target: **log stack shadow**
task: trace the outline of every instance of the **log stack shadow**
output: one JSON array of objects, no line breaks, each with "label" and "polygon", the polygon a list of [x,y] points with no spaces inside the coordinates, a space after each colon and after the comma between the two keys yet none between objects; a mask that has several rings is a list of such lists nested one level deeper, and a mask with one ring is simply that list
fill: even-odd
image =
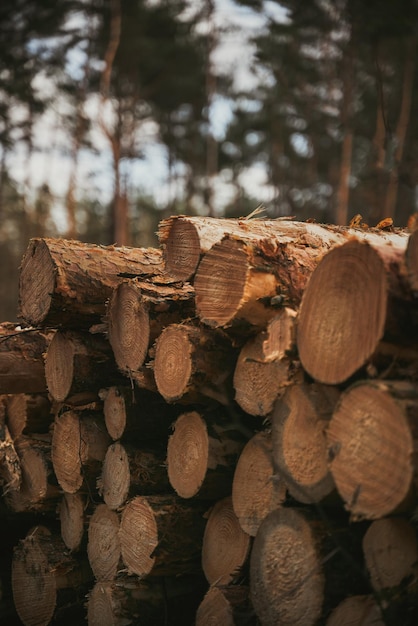
[{"label": "log stack shadow", "polygon": [[174,625],[334,626],[338,624],[415,624],[418,619],[417,475],[418,391],[418,231],[345,228],[284,220],[230,220],[177,216],[159,223],[160,249],[113,248],[56,239],[31,239],[21,265],[18,315],[22,323],[0,325],[0,476],[3,490],[0,518],[10,549],[2,570],[3,595],[0,617],[25,626],[86,623],[90,626]]}]

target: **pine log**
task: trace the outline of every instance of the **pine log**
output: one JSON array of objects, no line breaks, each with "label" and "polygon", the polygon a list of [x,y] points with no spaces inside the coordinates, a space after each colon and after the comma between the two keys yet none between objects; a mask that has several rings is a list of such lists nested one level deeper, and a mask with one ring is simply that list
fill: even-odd
[{"label": "pine log", "polygon": [[389,341],[404,336],[404,342],[407,346],[416,329],[416,317],[417,301],[413,299],[411,290],[405,278],[405,252],[395,246],[375,247],[354,240],[332,250],[323,259],[313,274],[305,290],[300,308],[297,338],[298,351],[304,369],[317,381],[327,384],[337,384],[345,381],[366,364],[376,351],[385,334]]},{"label": "pine log", "polygon": [[120,529],[120,537],[122,558],[128,574],[135,574],[141,577],[175,575],[191,573],[199,570],[199,564],[204,526],[203,510],[201,506],[192,505],[184,503],[174,495],[138,496],[134,498],[127,504],[122,513]]},{"label": "pine log", "polygon": [[[196,307],[197,313],[203,323],[215,327],[231,327],[246,324],[262,329],[281,306],[298,307],[310,276],[328,250],[345,243],[349,237],[347,232],[311,224],[318,232],[314,235],[300,232],[298,225],[293,235],[275,236],[272,231],[269,236],[226,236],[209,251],[204,256],[198,267],[194,281]],[[404,256],[408,235],[393,233],[389,234],[368,233],[367,239],[381,246],[386,242],[390,251],[395,250],[398,257]],[[359,232],[358,239],[362,238],[363,234]],[[354,240],[359,246],[361,241]]]},{"label": "pine log", "polygon": [[415,489],[416,466],[414,452],[416,445],[416,425],[418,418],[418,387],[406,381],[368,381],[355,384],[343,393],[330,422],[327,432],[330,469],[338,491],[345,503],[346,508],[354,519],[377,519],[391,514],[408,507],[411,494]]},{"label": "pine log", "polygon": [[249,605],[249,587],[242,585],[224,585],[220,586],[214,585],[209,588],[198,608],[196,615],[195,626],[239,626],[243,624],[251,626],[256,624],[255,617]]},{"label": "pine log", "polygon": [[247,562],[251,547],[251,538],[241,527],[232,505],[232,498],[229,496],[218,501],[210,511],[203,538],[202,553],[202,568],[209,584],[217,584],[228,585],[239,579]]},{"label": "pine log", "polygon": [[[32,510],[42,511],[46,500],[53,500],[56,504],[61,494],[53,469],[51,458],[51,439],[50,435],[33,435],[31,436],[22,436],[15,440],[15,446],[19,459],[22,475],[22,482],[20,488],[21,495],[28,501],[28,507]],[[50,505],[46,502],[46,508]]]},{"label": "pine log", "polygon": [[232,487],[232,501],[234,511],[244,532],[250,535],[255,536],[262,521],[269,512],[281,506],[285,500],[287,489],[282,477],[274,472],[272,450],[271,433],[267,431],[261,431],[253,436],[247,443],[241,453],[235,469]]},{"label": "pine log", "polygon": [[77,412],[73,410],[64,412],[56,417],[54,425],[51,456],[55,473],[58,481],[63,490],[69,493],[74,493],[83,487],[89,490],[94,489],[97,478],[101,470],[101,465],[106,453],[107,448],[111,441],[107,433],[102,415],[86,411]]},{"label": "pine log", "polygon": [[232,374],[235,365],[236,355],[230,343],[223,333],[187,324],[172,324],[164,329],[158,338],[155,345],[155,358],[153,364],[155,380],[159,392],[167,402],[178,402],[187,403],[198,402],[207,397],[214,399],[223,404],[230,404],[230,395],[228,381]]},{"label": "pine log", "polygon": [[407,238],[406,234],[398,231],[394,238],[392,233],[372,229],[366,230],[288,220],[241,219],[219,219],[203,217],[194,217],[181,215],[171,217],[160,222],[158,230],[158,235],[164,258],[166,271],[169,275],[178,280],[190,280],[197,268],[202,255],[208,252],[227,235],[240,239],[260,240],[269,239],[273,236],[277,239],[300,241],[300,245],[315,246],[320,249],[324,247],[324,240],[328,248],[353,236],[361,240],[366,239],[376,242],[393,238],[401,244],[401,238]]},{"label": "pine log", "polygon": [[123,568],[121,557],[121,545],[119,536],[120,524],[120,517],[118,513],[112,510],[105,504],[98,504],[90,519],[88,527],[88,536],[87,551],[88,559],[96,580],[101,581],[111,581],[115,579],[118,574]]},{"label": "pine log", "polygon": [[379,607],[376,603],[372,595],[356,595],[344,599],[331,613],[326,622],[326,626],[384,626],[388,623],[384,621]]},{"label": "pine log", "polygon": [[172,405],[168,404],[159,394],[143,389],[139,389],[123,386],[114,386],[101,390],[100,395],[104,402],[103,408],[107,430],[112,439],[116,441],[122,438],[140,443],[158,439],[163,440],[167,437],[172,422],[178,414],[178,409]]},{"label": "pine log", "polygon": [[272,410],[277,398],[282,396],[287,386],[302,375],[296,361],[289,356],[294,347],[294,321],[296,313],[292,309],[285,308],[268,322],[266,330],[249,339],[241,349],[237,361],[234,372],[233,381],[235,392],[235,399],[244,411],[252,415],[267,416]]},{"label": "pine log", "polygon": [[417,593],[418,575],[418,550],[417,535],[414,526],[405,519],[393,517],[394,518],[383,518],[372,522],[363,538],[363,550],[365,558],[365,562],[373,588],[384,605],[394,599],[402,590],[407,592],[407,586],[411,587],[411,591]]},{"label": "pine log", "polygon": [[224,416],[218,415],[216,420],[210,419],[206,420],[198,411],[191,411],[181,414],[173,425],[173,433],[169,439],[167,449],[167,465],[168,477],[171,485],[178,495],[183,498],[199,497],[208,500],[215,500],[223,497],[230,493],[234,471],[237,460],[245,442],[242,435],[232,430],[228,421]]},{"label": "pine log", "polygon": [[17,439],[19,436],[34,433],[47,433],[53,419],[53,415],[51,411],[51,403],[46,394],[35,394],[19,393],[9,396],[7,404],[7,421],[10,433],[13,439]]},{"label": "pine log", "polygon": [[87,328],[99,322],[105,313],[105,303],[120,280],[119,274],[127,273],[138,275],[155,275],[161,273],[163,266],[160,251],[152,248],[133,248],[93,245],[72,240],[36,238],[30,241],[21,263],[19,283],[19,316],[34,326],[42,325],[46,327]]},{"label": "pine log", "polygon": [[170,324],[179,322],[195,315],[194,298],[194,289],[188,284],[165,284],[154,279],[153,282],[134,280],[124,281],[115,288],[109,301],[107,309],[109,340],[114,353],[116,362],[120,370],[126,374],[138,370],[145,362],[149,348],[164,328]]},{"label": "pine log", "polygon": [[361,560],[361,543],[353,527],[343,525],[335,528],[318,517],[312,509],[281,507],[269,513],[262,522],[254,540],[250,561],[250,595],[255,612],[263,626],[276,626],[281,623],[290,626],[311,626],[323,622],[318,620],[329,613],[330,608],[337,605],[347,594],[363,593],[367,583],[363,575],[363,566]]},{"label": "pine log", "polygon": [[0,325],[0,394],[6,393],[10,394],[23,393],[46,393],[46,383],[43,356],[54,333],[43,333],[36,329],[24,329],[9,322],[5,322]]},{"label": "pine log", "polygon": [[89,626],[127,626],[131,625],[158,626],[165,624],[184,626],[193,622],[195,608],[202,595],[202,583],[199,577],[184,576],[167,578],[158,578],[142,580],[131,576],[124,576],[114,581],[96,582],[88,596],[87,611]]},{"label": "pine log", "polygon": [[15,606],[18,614],[24,626],[47,626],[59,609],[64,607],[68,608],[74,604],[80,606],[80,601],[92,580],[92,574],[86,560],[77,560],[71,555],[66,550],[61,538],[52,534],[45,526],[37,526],[30,531],[23,540],[18,543],[14,550],[12,566],[12,587]]},{"label": "pine log", "polygon": [[6,415],[9,396],[5,395],[0,395],[0,486],[5,494],[9,491],[16,491],[20,489],[22,479],[22,475],[19,458],[16,451],[13,440],[8,429]]},{"label": "pine log", "polygon": [[275,471],[283,480],[291,496],[302,503],[318,503],[331,494],[335,489],[334,481],[328,467],[327,441],[325,431],[331,418],[340,394],[336,388],[318,384],[300,383],[288,387],[283,397],[277,400],[271,417],[272,429],[272,452]]},{"label": "pine log", "polygon": [[87,519],[88,499],[86,495],[80,492],[74,493],[63,493],[58,510],[59,515],[61,535],[65,545],[71,552],[78,552],[83,545],[87,527]]},{"label": "pine log", "polygon": [[123,445],[119,442],[114,442],[107,450],[98,484],[98,491],[110,509],[115,510],[123,506],[127,500],[137,495],[149,495],[161,493],[167,493],[171,490],[167,472],[166,461],[166,447],[161,444],[150,449],[138,448],[128,444]]},{"label": "pine log", "polygon": [[118,372],[109,343],[102,337],[76,331],[57,331],[48,348],[45,359],[45,370],[48,389],[55,402],[64,402],[71,405],[84,404],[98,399],[98,392],[102,387],[123,380]]}]

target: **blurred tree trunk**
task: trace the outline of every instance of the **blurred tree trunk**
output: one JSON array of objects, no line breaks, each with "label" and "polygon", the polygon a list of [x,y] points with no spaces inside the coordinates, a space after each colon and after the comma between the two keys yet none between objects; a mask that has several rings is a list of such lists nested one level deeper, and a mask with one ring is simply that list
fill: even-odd
[{"label": "blurred tree trunk", "polygon": [[349,41],[343,53],[342,69],[343,94],[341,116],[341,121],[344,135],[343,139],[341,156],[339,186],[337,192],[336,224],[344,225],[348,224],[349,195],[350,185],[351,167],[353,148],[353,130],[352,126],[353,104],[353,47],[353,35],[351,32]]},{"label": "blurred tree trunk", "polygon": [[218,147],[217,142],[213,134],[210,115],[213,102],[217,87],[217,81],[216,76],[213,70],[213,63],[212,58],[213,52],[216,47],[217,39],[213,15],[215,7],[214,0],[206,0],[208,27],[206,72],[207,124],[206,163],[206,185],[205,196],[209,216],[215,216],[214,201],[214,179],[218,170]]}]

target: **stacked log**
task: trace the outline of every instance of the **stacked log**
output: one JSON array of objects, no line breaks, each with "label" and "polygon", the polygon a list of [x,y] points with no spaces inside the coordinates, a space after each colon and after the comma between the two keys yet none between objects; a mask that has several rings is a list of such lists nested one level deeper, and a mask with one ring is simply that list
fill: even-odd
[{"label": "stacked log", "polygon": [[359,623],[415,624],[418,616],[416,423],[418,419],[418,288],[418,231],[345,228],[284,220],[226,220],[179,216],[163,221],[159,226],[160,249],[113,248],[53,239],[32,239],[22,260],[19,302],[20,325],[0,325],[0,466],[6,516],[26,520],[13,544],[8,582],[18,617],[23,625],[59,623],[127,624],[238,624],[302,626]]}]

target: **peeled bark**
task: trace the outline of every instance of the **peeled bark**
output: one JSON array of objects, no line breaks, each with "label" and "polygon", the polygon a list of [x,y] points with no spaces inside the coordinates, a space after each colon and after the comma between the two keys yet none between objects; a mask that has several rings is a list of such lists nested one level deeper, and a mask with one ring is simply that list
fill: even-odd
[{"label": "peeled bark", "polygon": [[244,623],[249,626],[255,623],[255,616],[251,615],[251,609],[249,606],[249,591],[248,587],[240,585],[230,585],[228,586],[211,586],[205,595],[197,610],[195,622],[196,626],[220,625],[225,626],[238,626]]},{"label": "peeled bark", "polygon": [[328,467],[327,441],[325,432],[340,394],[336,388],[317,384],[300,383],[290,386],[282,398],[278,399],[271,417],[272,425],[272,452],[275,471],[283,480],[291,496],[302,503],[318,503],[332,493],[335,489],[334,481]]},{"label": "peeled bark", "polygon": [[262,521],[269,512],[281,506],[286,498],[286,486],[281,476],[275,473],[273,465],[271,434],[265,430],[254,435],[248,442],[242,451],[235,468],[232,489],[232,501],[234,511],[244,532],[250,535],[255,536]]},{"label": "peeled bark", "polygon": [[42,526],[36,526],[18,544],[14,550],[12,565],[12,587],[15,606],[22,623],[26,626],[47,626],[60,608],[73,604],[80,605],[79,598],[83,596],[92,580],[92,573],[86,561],[78,561],[71,555],[66,550],[61,538],[53,534],[46,528]]},{"label": "peeled bark", "polygon": [[167,449],[167,465],[168,477],[171,485],[178,495],[183,498],[197,497],[209,500],[215,500],[223,497],[230,493],[235,465],[244,444],[243,436],[238,433],[230,430],[228,423],[223,423],[220,415],[217,420],[206,420],[196,411],[192,411],[181,414],[173,425],[173,433],[169,439]]},{"label": "peeled bark", "polygon": [[245,566],[251,549],[251,537],[242,529],[233,509],[231,497],[226,497],[216,503],[210,512],[204,534],[202,550],[202,567],[207,580],[211,584],[215,583],[225,585],[229,584],[240,577]]},{"label": "peeled bark", "polygon": [[154,496],[134,497],[123,510],[119,535],[121,544],[122,559],[129,574],[135,574],[141,577],[175,575],[184,574],[199,571],[199,564],[204,526],[203,511],[202,507],[194,506],[183,502],[175,496],[170,495],[162,496]]},{"label": "peeled bark", "polygon": [[119,535],[120,525],[120,519],[118,513],[112,510],[105,504],[99,504],[90,519],[88,529],[88,537],[87,552],[90,565],[95,577],[99,581],[111,581],[115,579],[119,571],[123,569],[123,565],[121,559],[121,547]]},{"label": "peeled bark", "polygon": [[24,329],[9,322],[5,322],[0,325],[0,394],[4,393],[13,394],[23,393],[34,394],[47,392],[43,356],[54,333],[44,333],[34,329]]},{"label": "peeled bark", "polygon": [[285,390],[300,373],[296,363],[288,356],[294,348],[294,318],[296,314],[293,310],[285,308],[270,320],[265,331],[259,333],[247,341],[240,351],[234,371],[233,384],[235,391],[235,399],[244,411],[253,415],[266,416],[271,412],[278,397],[282,396]]},{"label": "peeled bark", "polygon": [[105,456],[110,439],[106,431],[102,415],[87,411],[83,412],[67,411],[56,417],[54,425],[52,444],[52,462],[57,479],[63,490],[69,493],[76,493],[80,488],[94,489],[96,480],[101,470],[101,466]]},{"label": "peeled bark", "polygon": [[27,322],[36,326],[41,325],[51,327],[86,328],[99,322],[105,313],[105,305],[114,288],[121,281],[120,274],[127,273],[135,275],[150,275],[161,274],[162,268],[161,251],[151,248],[145,249],[95,245],[82,243],[77,241],[60,239],[37,238],[30,241],[21,263],[19,287],[19,315]]},{"label": "peeled bark", "polygon": [[206,397],[212,398],[224,404],[229,404],[229,395],[226,383],[233,370],[235,363],[235,352],[226,337],[216,331],[186,324],[174,324],[165,328],[157,339],[155,349],[155,359],[153,365],[156,383],[159,392],[167,402],[177,402],[188,403],[201,401]]},{"label": "peeled bark", "polygon": [[53,416],[51,410],[51,403],[46,395],[40,394],[36,394],[18,393],[10,396],[7,405],[8,425],[11,436],[15,439],[22,435],[34,433],[47,433],[53,420]]},{"label": "peeled bark", "polygon": [[341,246],[351,238],[359,243],[364,240],[375,246],[383,246],[386,242],[389,248],[404,254],[409,236],[405,233],[384,233],[380,231],[365,231],[290,222],[287,236],[276,236],[271,232],[262,236],[253,234],[239,237],[226,236],[205,254],[199,265],[194,281],[196,308],[200,320],[211,327],[236,327],[243,323],[262,329],[282,305],[297,309],[311,275],[325,254],[332,248]]},{"label": "peeled bark", "polygon": [[122,379],[117,370],[109,343],[103,337],[75,331],[57,331],[48,348],[45,359],[45,370],[48,389],[55,402],[65,402],[70,405],[85,404],[98,399],[98,390],[107,384],[114,383]]},{"label": "peeled bark", "polygon": [[124,281],[115,288],[109,301],[107,314],[109,338],[118,368],[126,374],[138,370],[145,362],[149,348],[164,328],[170,324],[179,322],[186,318],[194,316],[194,290],[189,284],[165,284],[161,281],[148,282],[137,280]]},{"label": "peeled bark", "polygon": [[81,549],[87,526],[87,517],[88,499],[85,494],[78,492],[74,493],[63,493],[58,510],[60,522],[61,536],[66,546],[70,551],[75,552]]},{"label": "peeled bark", "polygon": [[395,244],[377,247],[357,241],[351,241],[327,254],[312,275],[304,293],[300,309],[297,338],[298,352],[304,369],[315,379],[326,384],[337,384],[345,381],[367,363],[375,352],[385,333],[391,336],[414,332],[414,312],[416,305],[411,300],[410,286],[406,284],[405,250]]},{"label": "peeled bark", "polygon": [[358,595],[345,598],[332,612],[326,622],[326,626],[385,626],[380,609],[371,595]]},{"label": "peeled bark", "polygon": [[165,446],[160,445],[151,449],[137,448],[128,444],[122,445],[119,441],[109,446],[103,463],[101,476],[98,482],[98,489],[108,507],[113,510],[120,509],[128,499],[138,495],[165,493],[171,491],[165,462],[166,456]]},{"label": "peeled bark", "polygon": [[405,519],[393,517],[375,520],[369,527],[363,538],[363,550],[365,558],[365,563],[370,576],[370,580],[374,590],[386,602],[397,595],[401,588],[406,589],[409,584],[413,584],[417,594],[418,556],[418,547],[416,531],[413,525]]},{"label": "peeled bark", "polygon": [[418,417],[418,394],[416,386],[406,381],[369,381],[356,384],[344,392],[329,424],[327,434],[330,464],[330,469],[338,491],[353,518],[377,519],[391,514],[409,505],[409,500],[414,489],[416,472],[414,452],[416,445],[416,421]]}]

